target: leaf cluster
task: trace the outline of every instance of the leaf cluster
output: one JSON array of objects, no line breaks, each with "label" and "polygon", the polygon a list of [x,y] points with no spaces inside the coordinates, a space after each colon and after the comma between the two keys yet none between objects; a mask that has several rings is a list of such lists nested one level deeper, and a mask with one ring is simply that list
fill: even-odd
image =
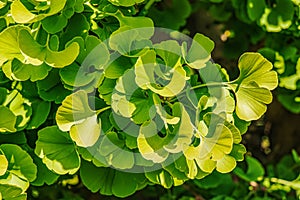
[{"label": "leaf cluster", "polygon": [[[180,185],[190,179],[201,179],[216,171],[223,173],[231,172],[244,157],[246,150],[241,143],[242,137],[251,121],[260,118],[266,110],[266,105],[272,102],[271,92],[277,85],[277,73],[272,70],[272,64],[259,53],[246,53],[241,56],[238,65],[241,75],[236,79],[231,81],[225,69],[211,60],[211,53],[214,47],[213,41],[201,34],[196,34],[191,42],[181,37],[179,42],[175,32],[167,33],[169,39],[160,41],[151,40],[155,33],[153,19],[143,16],[145,10],[151,12],[150,8],[154,1],[132,0],[125,1],[101,0],[84,1],[80,0],[50,0],[46,1],[34,0],[18,0],[2,2],[0,12],[1,18],[5,23],[1,24],[0,47],[0,197],[4,199],[26,199],[26,192],[29,186],[51,185],[69,175],[79,175],[83,184],[93,192],[121,197],[126,197],[149,185],[157,184],[167,188]],[[175,10],[187,1],[174,1]],[[175,27],[181,26],[187,14]],[[187,5],[185,10],[190,13]]]}]

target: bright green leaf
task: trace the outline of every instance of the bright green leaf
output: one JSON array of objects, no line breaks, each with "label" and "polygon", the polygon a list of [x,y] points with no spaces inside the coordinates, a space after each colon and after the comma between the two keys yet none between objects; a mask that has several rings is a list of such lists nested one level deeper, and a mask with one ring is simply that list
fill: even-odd
[{"label": "bright green leaf", "polygon": [[35,186],[42,186],[45,184],[50,185],[56,182],[59,177],[59,175],[55,173],[48,169],[46,165],[41,161],[43,160],[36,155],[34,154],[30,156],[34,159],[33,160],[37,167],[37,177],[31,184]]},{"label": "bright green leaf", "polygon": [[6,184],[15,186],[21,188],[23,192],[24,191],[29,187],[29,182],[33,182],[36,177],[37,172],[37,168],[32,159],[28,154],[27,152],[22,149],[18,146],[13,144],[2,144],[0,147],[8,162],[9,163],[6,175],[1,177],[0,180],[0,184]]},{"label": "bright green leaf", "polygon": [[20,30],[19,33],[19,45],[21,50],[24,54],[30,58],[29,63],[36,65],[42,64],[44,62],[50,66],[54,67],[55,68],[62,68],[74,62],[77,57],[79,53],[79,46],[78,44],[74,42],[72,43],[63,50],[58,52],[50,50],[49,47],[40,45],[41,44],[37,43],[29,32],[25,30]]},{"label": "bright green leaf", "polygon": [[22,26],[12,26],[7,28],[0,33],[0,66],[2,66],[5,61],[14,59],[15,58],[16,58],[22,61],[24,60],[24,57],[21,52],[19,48],[18,37],[20,29],[21,30],[26,28]]},{"label": "bright green leaf", "polygon": [[[266,104],[271,103],[272,99],[272,95],[270,91],[275,88],[278,84],[277,72],[271,70],[272,68],[272,64],[262,56],[257,53],[246,53],[241,56],[238,64],[240,71],[240,75],[237,80],[233,82],[231,86],[235,89],[237,105],[236,103],[236,111],[237,115],[240,119],[248,121],[253,120],[259,119],[263,115],[266,110]],[[234,84],[237,83],[237,85]]]},{"label": "bright green leaf", "polygon": [[76,142],[77,146],[86,147],[94,145],[100,136],[101,130],[101,122],[98,122],[97,115],[93,115],[93,116],[87,118],[82,122],[78,124],[75,124],[71,127],[70,132],[70,136],[72,139],[72,140]]},{"label": "bright green leaf", "polygon": [[16,128],[15,127],[17,118],[14,114],[10,109],[6,107],[1,105],[0,108],[0,116],[6,116],[0,118],[0,132],[5,132],[7,131],[12,132],[16,132]]},{"label": "bright green leaf", "polygon": [[232,171],[236,166],[236,161],[232,156],[226,155],[222,158],[223,159],[218,160],[216,166],[216,170],[221,173],[228,173]]},{"label": "bright green leaf", "polygon": [[27,198],[26,192],[25,194],[20,187],[16,187],[12,185],[4,184],[0,184],[0,199],[9,200],[26,200]]},{"label": "bright green leaf", "polygon": [[29,79],[33,82],[35,81],[44,79],[48,74],[48,72],[52,69],[51,67],[44,63],[39,66],[35,66],[30,64],[25,64],[21,62],[17,59],[12,59],[14,60],[8,62],[2,66],[2,69],[6,76],[12,80],[23,81],[25,81]]},{"label": "bright green leaf", "polygon": [[47,127],[43,129],[38,132],[38,139],[36,143],[36,147],[35,152],[42,160],[45,165],[51,170],[58,174],[72,174],[76,173],[80,166],[80,158],[76,149],[75,145],[69,136],[68,133],[60,131],[57,126],[50,126],[52,127]]},{"label": "bright green leaf", "polygon": [[39,99],[35,99],[32,103],[31,101],[32,113],[32,115],[30,120],[26,128],[27,129],[35,129],[42,125],[46,120],[50,112],[51,105],[50,102],[43,101]]},{"label": "bright green leaf", "polygon": [[43,14],[37,14],[39,15],[34,14],[28,10],[20,0],[17,0],[13,2],[11,6],[11,11],[13,19],[18,23],[30,23],[34,22],[39,21],[45,18],[45,17],[53,15],[61,11],[64,7],[67,1],[68,0],[51,0],[49,1],[50,5],[47,13]]},{"label": "bright green leaf", "polygon": [[8,167],[8,162],[5,156],[6,155],[0,155],[0,176],[4,175],[5,174]]},{"label": "bright green leaf", "polygon": [[189,50],[186,49],[186,44],[183,46],[182,53],[186,61],[186,62],[191,68],[198,69],[205,67],[205,63],[209,61],[211,57],[211,53],[214,47],[214,42],[207,37],[201,34],[197,33],[194,37],[192,43],[192,44]]},{"label": "bright green leaf", "polygon": [[108,1],[117,6],[123,6],[127,7],[132,6],[136,4],[138,4],[143,2],[146,0],[110,0]]},{"label": "bright green leaf", "polygon": [[13,114],[17,117],[17,122],[15,127],[17,130],[21,130],[25,128],[28,124],[28,122],[30,119],[32,109],[31,109],[29,100],[25,99],[18,90],[12,90],[6,98],[6,100],[3,104],[3,105],[8,107]]},{"label": "bright green leaf", "polygon": [[158,73],[162,70],[158,69],[161,67],[156,62],[156,55],[154,51],[149,51],[141,56],[137,61],[135,65],[135,73],[136,77],[135,80],[138,86],[144,89],[149,89],[154,92],[162,96],[167,97],[171,97],[175,96],[181,92],[185,86],[186,82],[186,71],[182,68],[181,63],[179,59],[173,68],[167,68],[168,73],[173,73],[171,78],[163,77],[159,77],[162,78],[167,79],[168,83],[165,85],[160,86],[161,83],[155,80],[155,75],[162,76],[162,74]]},{"label": "bright green leaf", "polygon": [[73,125],[82,123],[86,118],[91,117],[96,113],[90,109],[88,102],[88,97],[86,92],[82,90],[80,90],[66,97],[62,104],[59,108],[56,114],[56,121],[60,130],[65,131],[69,131]]}]

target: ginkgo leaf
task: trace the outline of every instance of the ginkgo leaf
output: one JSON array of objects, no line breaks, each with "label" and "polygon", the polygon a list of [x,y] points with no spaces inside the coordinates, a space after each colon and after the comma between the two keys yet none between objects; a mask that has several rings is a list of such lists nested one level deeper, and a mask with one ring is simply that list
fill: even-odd
[{"label": "ginkgo leaf", "polygon": [[245,53],[240,57],[239,61],[238,66],[240,70],[240,74],[237,80],[233,82],[242,85],[248,85],[254,82],[260,87],[265,88],[272,90],[276,88],[278,84],[278,79],[277,74],[275,71],[271,71],[273,67],[271,62],[270,62],[260,54],[259,53],[255,53],[247,52],[249,53]]},{"label": "ginkgo leaf", "polygon": [[87,118],[82,122],[71,127],[70,132],[70,137],[71,137],[73,141],[75,141],[77,146],[86,147],[94,145],[100,136],[101,130],[101,122],[98,122],[97,116],[96,114],[92,116]]},{"label": "ginkgo leaf", "polygon": [[208,158],[204,159],[195,159],[196,163],[199,165],[200,169],[207,173],[212,173],[215,168],[216,168],[217,162],[217,161],[212,160]]},{"label": "ginkgo leaf", "polygon": [[114,195],[118,197],[124,197],[129,196],[136,191],[145,187],[148,183],[148,182],[143,173],[129,173],[116,170],[111,168],[97,167],[93,165],[93,164],[89,162],[83,161],[80,170],[80,176],[84,185],[93,192],[96,192],[100,190],[100,194],[110,195]]},{"label": "ginkgo leaf", "polygon": [[[173,116],[167,113],[163,106],[161,105],[162,103],[159,97],[159,96],[154,93],[153,92],[152,96],[155,107],[155,111],[151,113],[154,113],[160,117],[160,118],[163,122],[166,128],[168,124],[176,125],[174,124],[176,124],[180,121],[181,111],[181,109],[185,111],[183,107],[182,109],[180,104],[174,104],[172,108],[173,110],[173,114],[176,113],[175,116]],[[186,115],[184,116],[186,120],[190,121],[188,115],[185,113]],[[151,112],[150,110],[149,112]]]},{"label": "ginkgo leaf", "polygon": [[194,36],[192,44],[189,50],[186,49],[186,45],[187,44],[183,45],[182,51],[183,56],[186,61],[186,62],[191,68],[198,69],[205,67],[205,63],[209,61],[211,57],[211,53],[214,47],[214,42],[207,37],[201,34],[198,33]]},{"label": "ginkgo leaf", "polygon": [[7,96],[5,101],[3,104],[3,105],[8,107],[11,112],[17,117],[17,120],[15,128],[18,130],[21,130],[25,128],[30,119],[31,111],[32,113],[31,103],[25,98],[22,95],[17,89],[10,91],[10,92]]},{"label": "ginkgo leaf", "polygon": [[175,177],[174,177],[169,173],[165,170],[161,169],[163,170],[152,171],[150,172],[146,172],[145,175],[149,181],[150,180],[153,183],[162,185],[165,188],[171,188],[173,186]]},{"label": "ginkgo leaf", "polygon": [[112,93],[112,108],[116,113],[128,118],[132,117],[132,115],[136,108],[135,105],[126,99],[126,96],[117,94],[118,93],[114,93],[113,95]]},{"label": "ginkgo leaf", "polygon": [[20,61],[17,59],[13,59],[13,60],[6,63],[2,66],[2,69],[6,76],[12,80],[23,81],[25,81],[29,79],[33,82],[35,81],[44,79],[52,68],[46,64],[44,63],[39,66],[35,66],[30,64],[25,64]]},{"label": "ginkgo leaf", "polygon": [[79,47],[78,43],[74,42],[72,43],[63,50],[61,51],[53,51],[47,46],[43,46],[36,42],[30,33],[26,30],[20,30],[19,33],[19,46],[23,54],[30,58],[27,58],[27,62],[34,65],[39,65],[43,63],[44,62],[50,66],[54,67],[55,68],[62,68],[74,62],[77,57],[79,53]]},{"label": "ginkgo leaf", "polygon": [[25,6],[20,0],[15,0],[11,5],[11,13],[13,18],[15,22],[20,23],[32,23],[44,19],[45,17],[53,15],[61,11],[64,7],[67,1],[68,0],[51,0],[49,1],[49,5],[48,12],[43,14],[37,14],[39,15],[34,14],[28,10]]},{"label": "ginkgo leaf", "polygon": [[0,199],[11,200],[26,200],[27,198],[27,194],[19,187],[11,185],[5,184],[0,184]]},{"label": "ginkgo leaf", "polygon": [[266,104],[268,104],[272,102],[272,94],[268,89],[264,88],[260,88],[254,83],[253,82],[253,86],[249,85],[245,86],[240,86],[237,93],[236,94],[236,112],[239,118],[240,118],[247,121],[253,120],[257,120],[258,119],[266,112],[267,108]]},{"label": "ginkgo leaf", "polygon": [[135,80],[138,86],[144,89],[149,89],[154,92],[162,96],[167,97],[172,97],[178,95],[182,91],[186,84],[186,71],[182,68],[180,58],[177,62],[173,68],[168,68],[172,76],[166,85],[161,85],[161,82],[157,82],[155,78],[154,78],[158,71],[160,66],[156,63],[156,56],[155,52],[150,50],[139,58],[135,65],[135,72],[136,76]]},{"label": "ginkgo leaf", "polygon": [[0,155],[0,176],[4,175],[5,174],[8,167],[8,162],[5,156],[6,155]]},{"label": "ginkgo leaf", "polygon": [[131,17],[125,16],[119,11],[118,11],[112,15],[117,18],[120,24],[119,29],[115,31],[110,35],[109,40],[109,45],[112,49],[117,51],[121,53],[121,55],[132,57],[136,57],[142,55],[152,44],[150,39],[154,33],[154,26],[153,22],[150,18],[141,16],[135,17]]},{"label": "ginkgo leaf", "polygon": [[[124,117],[130,118],[137,124],[141,124],[150,119],[150,108],[153,104],[151,96],[147,95],[144,91],[140,89],[138,85],[133,80],[135,79],[135,75],[133,69],[129,69],[131,70],[126,71],[124,75],[119,78],[115,86],[112,90],[111,102],[112,108],[115,113]],[[102,91],[105,92],[105,88],[103,87]],[[110,85],[113,86],[115,85]]]},{"label": "ginkgo leaf", "polygon": [[166,66],[169,67],[173,67],[177,62],[180,56],[181,58],[182,54],[181,51],[181,47],[178,42],[179,41],[171,40],[165,40],[167,41],[163,41],[158,44],[154,44],[154,48],[156,53],[163,59]]},{"label": "ginkgo leaf", "polygon": [[271,103],[272,99],[272,95],[270,91],[275,88],[278,84],[277,72],[271,70],[273,65],[266,59],[258,53],[244,53],[240,58],[238,66],[240,70],[240,75],[237,80],[233,81],[230,85],[234,89],[236,97],[236,111],[237,115],[240,119],[248,121],[260,119],[259,118],[263,115],[266,110],[266,104]]},{"label": "ginkgo leaf", "polygon": [[113,132],[108,132],[104,137],[101,142],[99,147],[99,151],[102,156],[105,156],[105,158],[110,165],[117,169],[130,169],[134,166],[135,162],[134,157],[134,153],[129,151],[129,150],[125,145],[125,141],[119,139],[117,133]]},{"label": "ginkgo leaf", "polygon": [[285,77],[281,77],[280,79],[280,83],[279,85],[280,87],[284,87],[291,90],[296,90],[297,88],[297,83],[299,79],[300,81],[300,57],[297,61],[296,68],[296,73],[290,76]]},{"label": "ginkgo leaf", "polygon": [[264,9],[264,13],[261,17],[259,21],[260,24],[265,26],[268,32],[279,32],[283,29],[287,29],[288,28],[292,25],[292,21],[294,13],[294,6],[292,1],[286,0],[277,0],[273,7]]},{"label": "ginkgo leaf", "polygon": [[167,145],[172,138],[167,136],[163,138],[158,135],[158,131],[155,122],[151,121],[150,122],[146,122],[141,126],[139,135],[137,139],[138,147],[139,150],[141,154],[145,159],[150,160],[156,163],[160,163],[166,160],[169,154],[169,152],[164,149],[164,145]]},{"label": "ginkgo leaf", "polygon": [[73,125],[83,123],[88,117],[92,117],[96,112],[91,110],[88,103],[88,97],[86,92],[82,90],[80,90],[66,97],[62,104],[58,109],[56,115],[56,121],[60,130],[65,131],[69,131]]},{"label": "ginkgo leaf", "polygon": [[189,115],[185,109],[183,104],[179,103],[175,103],[172,108],[174,119],[173,117],[172,122],[176,119],[180,119],[180,122],[175,123],[174,129],[172,133],[172,134],[176,135],[175,136],[169,144],[164,147],[166,150],[172,153],[178,153],[184,151],[184,149],[192,143],[193,134],[194,132],[194,128],[193,126]]},{"label": "ginkgo leaf", "polygon": [[8,108],[4,106],[0,105],[0,116],[6,116],[0,118],[0,132],[4,132],[8,131],[11,132],[15,132],[17,131],[15,127],[17,118],[12,111]]},{"label": "ginkgo leaf", "polygon": [[20,29],[21,30],[26,28],[22,26],[12,26],[3,30],[0,34],[0,65],[1,67],[3,63],[8,60],[12,60],[12,59],[16,58],[22,61],[24,60],[24,57],[21,52],[19,48],[18,37]]},{"label": "ginkgo leaf", "polygon": [[1,145],[0,146],[0,150],[5,156],[9,164],[8,165],[7,172],[4,177],[3,175],[0,179],[0,184],[4,184],[11,185],[21,188],[24,193],[29,186],[29,182],[33,182],[36,177],[37,172],[37,168],[29,154],[20,147],[18,145],[12,144],[3,144]]},{"label": "ginkgo leaf", "polygon": [[136,4],[138,4],[143,2],[146,0],[110,0],[108,1],[117,6],[123,6],[127,7],[132,6]]},{"label": "ginkgo leaf", "polygon": [[38,132],[38,139],[36,143],[35,154],[39,156],[42,160],[45,165],[51,170],[58,174],[74,174],[79,169],[80,165],[80,158],[75,146],[68,133],[60,131],[57,126],[50,126],[43,129]]},{"label": "ginkgo leaf", "polygon": [[228,173],[232,171],[236,166],[236,161],[233,157],[228,155],[223,155],[225,156],[221,159],[217,161],[216,166],[216,170],[221,173]]},{"label": "ginkgo leaf", "polygon": [[222,124],[218,124],[215,129],[214,131],[214,135],[211,137],[204,137],[200,144],[200,152],[201,156],[204,156],[211,155],[213,160],[217,160],[221,158],[226,154],[228,154],[231,152],[233,145],[233,136],[231,131],[226,126]]},{"label": "ginkgo leaf", "polygon": [[246,171],[239,167],[237,167],[233,172],[241,178],[245,180],[250,182],[251,181],[256,181],[261,177],[265,175],[265,170],[261,163],[256,159],[254,157],[246,156],[247,169]]}]

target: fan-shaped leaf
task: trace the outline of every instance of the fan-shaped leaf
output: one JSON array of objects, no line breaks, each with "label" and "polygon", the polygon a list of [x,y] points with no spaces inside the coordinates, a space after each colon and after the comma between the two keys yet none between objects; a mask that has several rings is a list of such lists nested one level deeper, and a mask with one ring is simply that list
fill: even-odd
[{"label": "fan-shaped leaf", "polygon": [[123,6],[127,7],[132,6],[136,4],[141,3],[146,0],[110,0],[108,1],[117,6]]},{"label": "fan-shaped leaf", "polygon": [[34,14],[28,10],[20,0],[17,0],[13,2],[11,6],[11,11],[13,19],[18,23],[30,23],[34,22],[39,21],[48,16],[54,15],[55,14],[61,11],[64,7],[67,1],[68,0],[51,0],[49,1],[49,5],[48,12],[44,14],[40,14],[38,15]]},{"label": "fan-shaped leaf", "polygon": [[0,108],[0,116],[6,116],[0,118],[0,132],[7,132],[5,131],[11,132],[15,132],[17,131],[15,127],[17,118],[14,114],[10,109],[6,107],[1,105]]},{"label": "fan-shaped leaf", "polygon": [[258,53],[244,53],[240,58],[239,63],[240,75],[238,79],[231,84],[235,91],[237,104],[236,105],[236,111],[237,115],[240,119],[248,121],[259,119],[266,110],[266,104],[271,103],[272,99],[272,95],[270,91],[278,85],[278,80],[276,71],[271,71],[272,67],[271,63]]},{"label": "fan-shaped leaf", "polygon": [[82,179],[83,184],[89,189],[93,192],[96,192],[100,190],[100,194],[110,195],[114,195],[118,197],[124,197],[128,196],[132,194],[136,191],[146,186],[148,182],[144,175],[145,174],[129,173],[115,170],[111,168],[99,168],[88,162],[83,161],[80,170],[80,175]]},{"label": "fan-shaped leaf", "polygon": [[20,30],[19,33],[19,46],[21,50],[25,55],[29,57],[28,62],[35,65],[39,65],[43,63],[44,62],[50,66],[57,68],[61,68],[66,66],[69,65],[74,62],[77,57],[79,53],[79,46],[78,44],[74,42],[72,43],[63,50],[58,52],[54,51],[52,51],[49,47],[40,45],[41,44],[37,43],[29,32],[25,30]]},{"label": "fan-shaped leaf", "polygon": [[36,147],[35,152],[42,160],[45,165],[51,170],[52,170],[58,174],[68,174],[66,173],[72,174],[76,173],[80,166],[80,158],[73,142],[69,136],[68,133],[60,131],[57,126],[50,126],[52,127],[47,127],[43,129],[38,132],[38,139],[36,143]]},{"label": "fan-shaped leaf", "polygon": [[97,112],[91,110],[88,103],[88,97],[86,92],[82,90],[80,90],[65,98],[58,110],[56,116],[56,120],[59,128],[63,131],[69,131],[73,125],[82,123],[86,118],[91,117]]},{"label": "fan-shaped leaf", "polygon": [[18,146],[13,144],[2,144],[0,147],[8,162],[9,163],[6,174],[4,176],[0,177],[0,184],[4,184],[11,185],[21,188],[23,192],[24,191],[29,187],[29,182],[33,182],[36,177],[37,172],[37,168],[32,159],[28,154],[27,152],[22,149]]}]

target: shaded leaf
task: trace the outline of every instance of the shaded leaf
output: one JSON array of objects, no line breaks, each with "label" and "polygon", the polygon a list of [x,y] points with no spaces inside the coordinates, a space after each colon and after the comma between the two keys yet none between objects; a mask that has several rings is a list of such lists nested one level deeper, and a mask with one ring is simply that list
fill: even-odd
[{"label": "shaded leaf", "polygon": [[68,133],[60,131],[57,126],[51,126],[43,129],[38,132],[38,139],[36,143],[35,153],[40,157],[45,165],[51,170],[58,174],[74,174],[79,169],[80,165],[80,158],[73,142],[69,136]]}]

